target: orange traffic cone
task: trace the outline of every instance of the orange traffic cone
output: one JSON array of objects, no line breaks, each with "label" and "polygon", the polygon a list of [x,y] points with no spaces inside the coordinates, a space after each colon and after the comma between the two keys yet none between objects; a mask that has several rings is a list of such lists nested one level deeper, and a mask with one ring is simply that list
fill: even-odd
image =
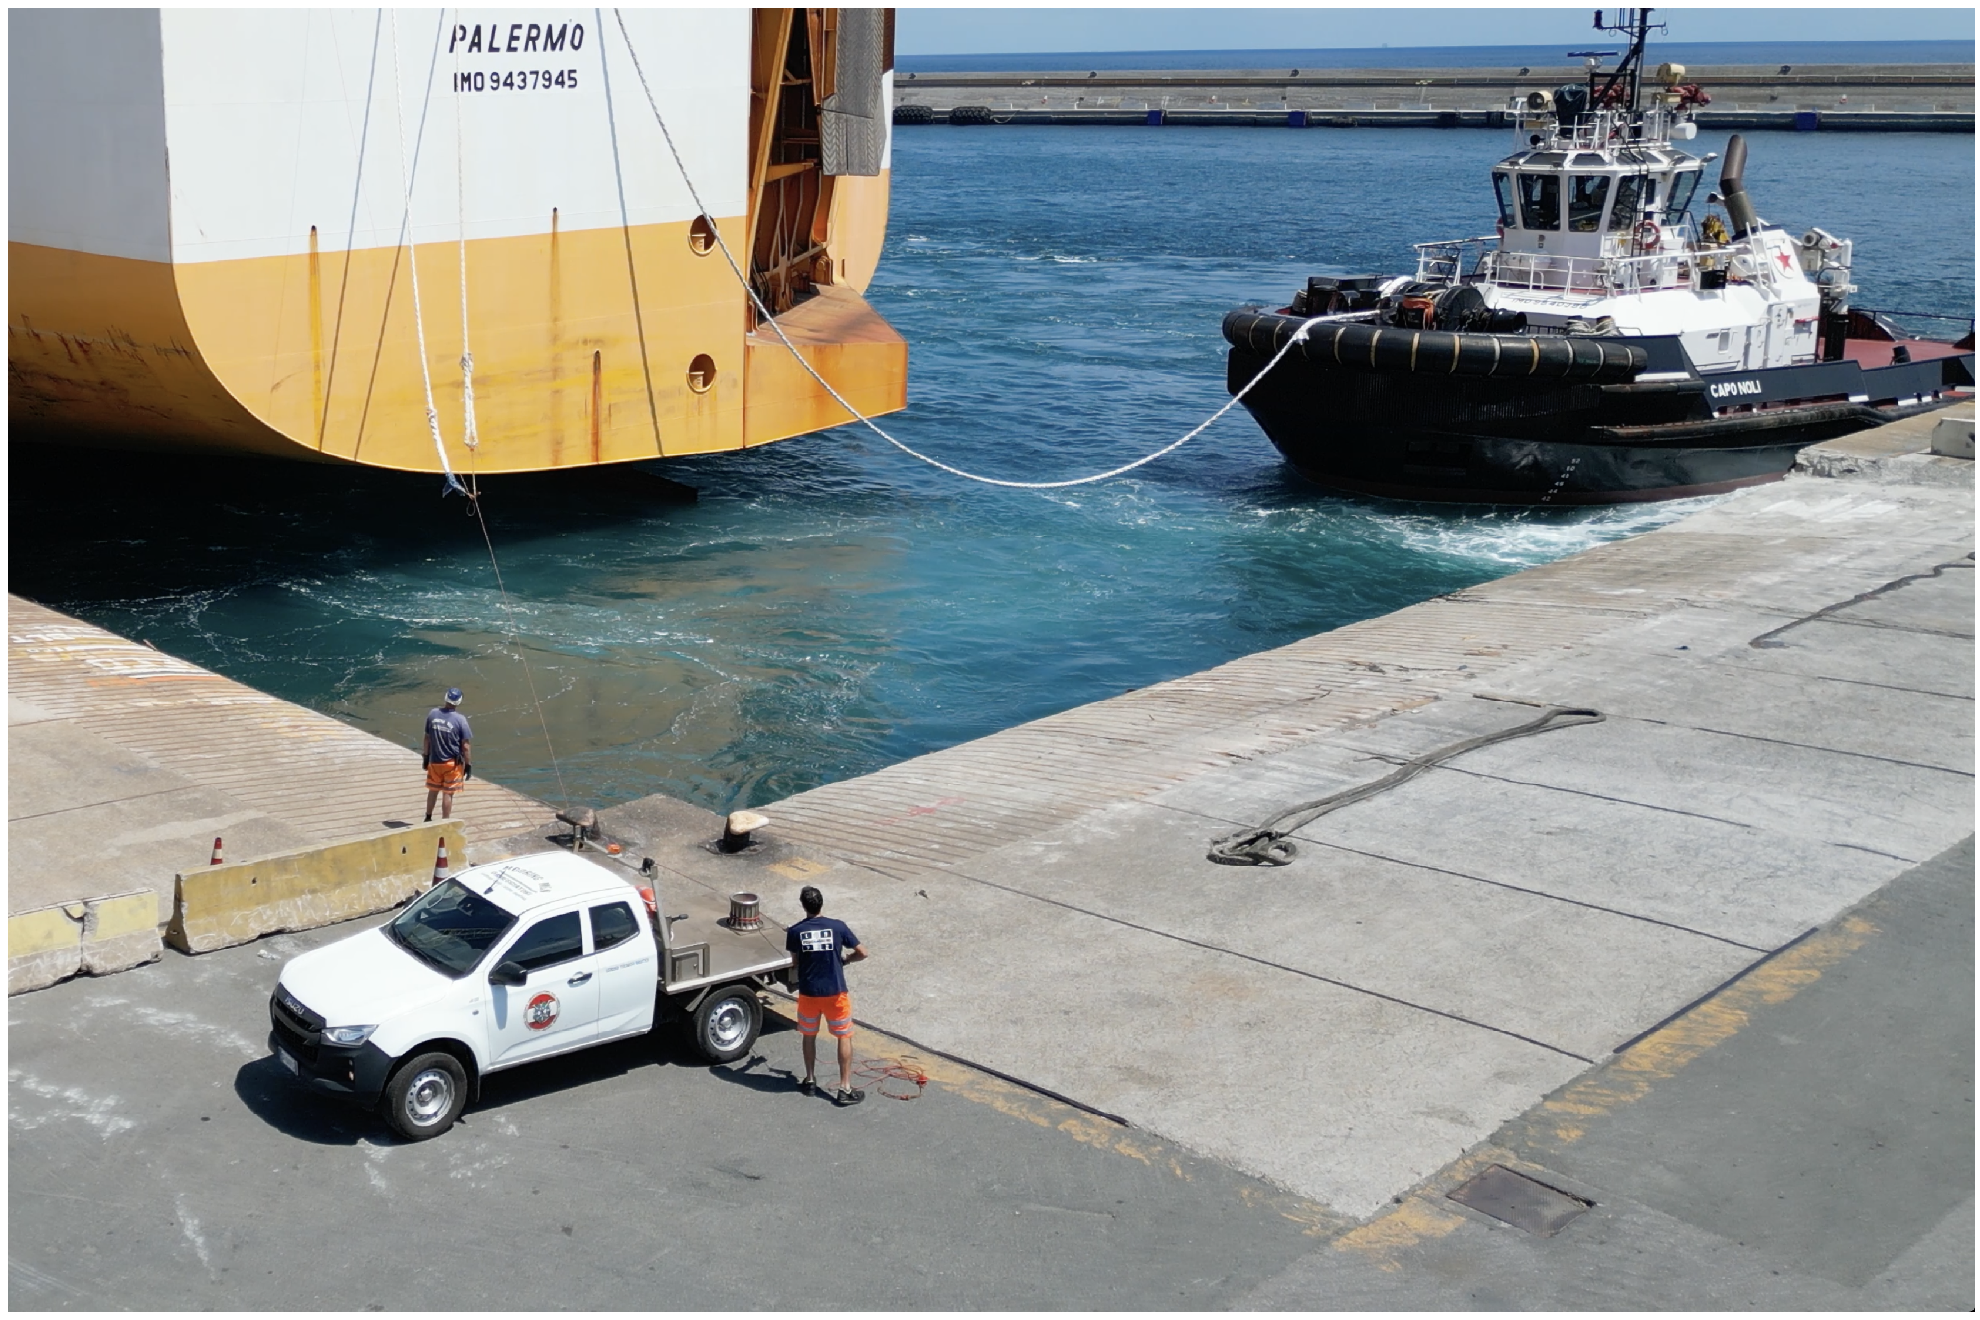
[{"label": "orange traffic cone", "polygon": [[442,836],[438,842],[438,848],[432,882],[433,886],[437,886],[447,878],[446,874],[449,864],[446,841]]},{"label": "orange traffic cone", "polygon": [[223,865],[222,848],[222,838],[218,836],[214,839],[210,865]]}]

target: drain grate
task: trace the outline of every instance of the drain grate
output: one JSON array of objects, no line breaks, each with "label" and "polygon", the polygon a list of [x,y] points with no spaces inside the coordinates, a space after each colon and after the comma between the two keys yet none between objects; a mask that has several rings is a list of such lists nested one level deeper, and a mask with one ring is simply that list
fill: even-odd
[{"label": "drain grate", "polygon": [[1499,1165],[1492,1165],[1447,1194],[1449,1198],[1537,1236],[1552,1237],[1593,1204]]}]

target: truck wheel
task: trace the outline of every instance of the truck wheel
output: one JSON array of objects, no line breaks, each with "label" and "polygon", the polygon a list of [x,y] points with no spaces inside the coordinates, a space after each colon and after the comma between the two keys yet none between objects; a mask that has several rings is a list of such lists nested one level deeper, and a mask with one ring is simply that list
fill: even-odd
[{"label": "truck wheel", "polygon": [[761,1027],[761,1006],[753,986],[733,985],[714,991],[705,998],[693,1014],[693,1034],[696,1047],[711,1063],[727,1063],[743,1056],[753,1046]]},{"label": "truck wheel", "polygon": [[398,1134],[411,1142],[440,1136],[454,1124],[465,1105],[467,1090],[465,1069],[451,1053],[435,1051],[414,1056],[399,1067],[386,1086],[382,1107],[385,1120]]}]

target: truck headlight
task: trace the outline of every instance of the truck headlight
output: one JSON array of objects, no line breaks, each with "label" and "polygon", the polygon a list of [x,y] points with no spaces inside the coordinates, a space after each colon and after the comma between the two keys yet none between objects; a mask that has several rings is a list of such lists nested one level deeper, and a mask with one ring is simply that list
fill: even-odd
[{"label": "truck headlight", "polygon": [[326,1027],[321,1034],[321,1038],[325,1043],[342,1046],[351,1046],[363,1044],[376,1028],[376,1024],[350,1026]]}]

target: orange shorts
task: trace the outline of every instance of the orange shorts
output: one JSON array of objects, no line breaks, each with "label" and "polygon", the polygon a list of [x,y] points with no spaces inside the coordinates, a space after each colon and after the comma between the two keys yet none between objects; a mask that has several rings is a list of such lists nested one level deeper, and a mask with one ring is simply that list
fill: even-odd
[{"label": "orange shorts", "polygon": [[427,770],[426,785],[427,789],[451,793],[460,791],[464,785],[464,769],[461,762],[436,760],[430,763]]},{"label": "orange shorts", "polygon": [[833,1037],[844,1038],[851,1036],[852,1018],[850,995],[846,991],[836,995],[817,997],[802,994],[798,996],[798,1023],[801,1034],[810,1038],[818,1033],[821,1015]]}]

